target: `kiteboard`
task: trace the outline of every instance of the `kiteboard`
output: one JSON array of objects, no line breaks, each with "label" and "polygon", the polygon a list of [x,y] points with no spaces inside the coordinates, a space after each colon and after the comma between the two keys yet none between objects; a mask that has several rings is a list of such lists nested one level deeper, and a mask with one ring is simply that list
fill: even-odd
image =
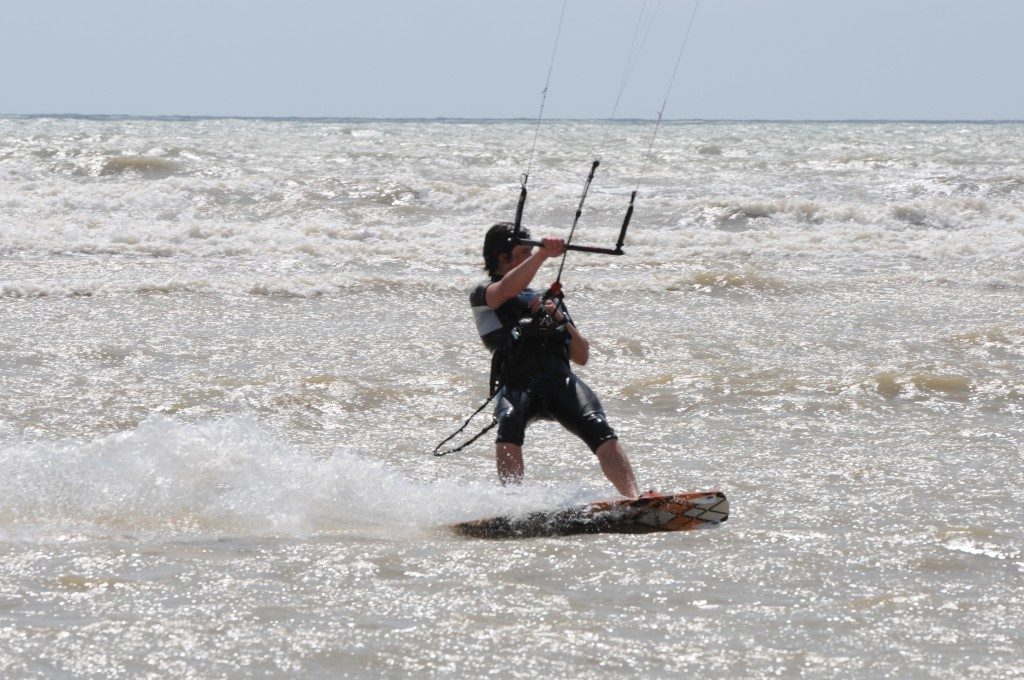
[{"label": "kiteboard", "polygon": [[670,494],[649,492],[636,499],[624,499],[598,502],[517,516],[506,516],[465,522],[454,525],[454,530],[460,535],[478,538],[522,538],[601,533],[625,533],[634,534],[695,529],[703,526],[719,524],[728,519],[729,505],[726,496],[719,491]]}]

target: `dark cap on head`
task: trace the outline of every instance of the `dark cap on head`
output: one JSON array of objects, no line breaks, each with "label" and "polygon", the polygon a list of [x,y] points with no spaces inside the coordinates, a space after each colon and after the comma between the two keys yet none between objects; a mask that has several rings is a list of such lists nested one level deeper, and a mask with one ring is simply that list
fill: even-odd
[{"label": "dark cap on head", "polygon": [[[484,269],[492,276],[496,276],[499,262],[497,257],[501,254],[511,252],[517,244],[512,240],[515,233],[515,225],[510,222],[500,222],[493,225],[486,234],[483,247],[483,255],[485,263]],[[520,227],[518,238],[529,238],[530,234],[528,229]]]}]

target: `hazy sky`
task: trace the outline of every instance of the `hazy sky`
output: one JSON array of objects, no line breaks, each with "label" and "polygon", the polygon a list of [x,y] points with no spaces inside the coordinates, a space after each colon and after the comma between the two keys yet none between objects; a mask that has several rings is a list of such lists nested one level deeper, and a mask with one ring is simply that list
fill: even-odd
[{"label": "hazy sky", "polygon": [[[42,113],[366,117],[536,117],[563,0],[178,0],[162,2],[139,0],[5,0],[0,15],[0,113]],[[669,118],[863,119],[1024,119],[1024,0],[702,0],[665,117]],[[549,118],[607,118],[611,113],[643,0],[570,0],[544,115]],[[694,0],[660,0],[657,17],[616,117],[654,117],[661,105]]]}]

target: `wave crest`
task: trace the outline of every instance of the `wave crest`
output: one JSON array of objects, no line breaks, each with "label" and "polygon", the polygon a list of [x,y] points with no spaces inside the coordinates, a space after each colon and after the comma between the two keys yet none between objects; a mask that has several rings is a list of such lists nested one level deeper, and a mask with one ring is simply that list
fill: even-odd
[{"label": "wave crest", "polygon": [[182,170],[182,166],[177,162],[158,157],[146,156],[113,156],[105,159],[99,171],[100,176],[118,175],[128,172],[134,172],[144,176],[156,178],[166,177],[177,173]]}]

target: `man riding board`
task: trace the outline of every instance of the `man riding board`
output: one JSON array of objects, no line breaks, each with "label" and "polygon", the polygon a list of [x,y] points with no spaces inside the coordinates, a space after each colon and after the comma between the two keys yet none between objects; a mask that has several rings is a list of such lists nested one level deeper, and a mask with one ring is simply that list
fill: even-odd
[{"label": "man riding board", "polygon": [[[553,419],[585,441],[597,457],[604,474],[624,497],[637,498],[639,492],[632,467],[607,419],[597,395],[573,373],[570,364],[585,365],[589,358],[589,343],[576,327],[563,304],[547,299],[528,287],[546,259],[563,255],[565,245],[563,239],[543,238],[541,247],[534,253],[531,245],[520,245],[514,240],[515,228],[512,223],[497,223],[488,231],[484,241],[483,254],[490,281],[481,283],[471,292],[470,299],[479,335],[492,354],[491,375],[491,394],[497,392],[494,418],[497,424],[496,455],[498,477],[503,484],[521,482],[524,474],[522,447],[527,425],[536,419]],[[517,234],[522,238],[529,238],[528,231],[521,228]]]}]

